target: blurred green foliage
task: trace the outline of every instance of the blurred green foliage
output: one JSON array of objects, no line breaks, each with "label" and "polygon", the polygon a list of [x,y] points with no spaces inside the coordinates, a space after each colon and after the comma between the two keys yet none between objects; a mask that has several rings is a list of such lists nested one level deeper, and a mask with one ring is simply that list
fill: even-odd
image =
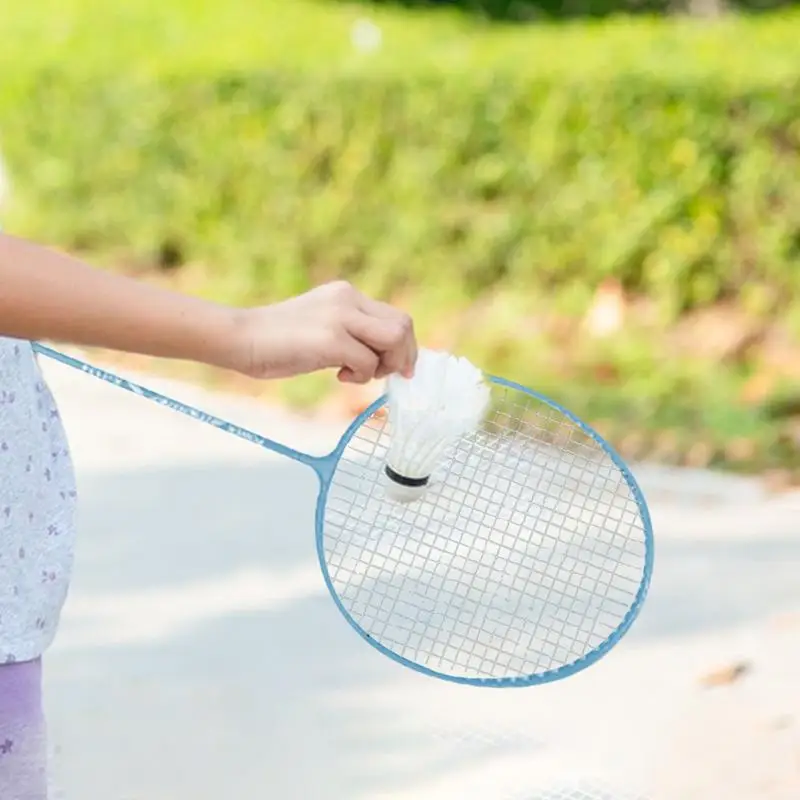
[{"label": "blurred green foliage", "polygon": [[509,22],[528,22],[552,19],[599,18],[618,15],[665,15],[683,13],[708,16],[709,10],[716,14],[729,11],[764,12],[797,5],[795,0],[716,0],[712,3],[695,0],[365,0],[369,4],[381,6],[394,5],[412,9],[458,10],[463,13],[474,15],[486,20]]},{"label": "blurred green foliage", "polygon": [[[14,189],[6,227],[82,252],[103,263],[188,274],[195,290],[232,302],[266,302],[334,277],[349,277],[367,291],[405,302],[416,312],[422,335],[472,356],[487,368],[539,387],[593,420],[618,426],[609,434],[618,442],[632,430],[675,431],[677,454],[705,441],[711,463],[800,465],[783,425],[743,395],[764,367],[757,348],[739,348],[733,357],[672,342],[672,331],[695,312],[730,304],[763,336],[778,328],[796,342],[800,328],[800,14],[727,20],[712,25],[648,20],[530,28],[483,27],[454,15],[410,15],[383,9],[373,17],[384,34],[379,52],[358,54],[350,41],[350,26],[363,10],[329,4],[188,1],[167,5],[148,0],[112,7],[97,0],[36,0],[0,17],[4,82],[0,88],[0,148],[10,164]],[[617,283],[637,312],[606,338],[591,338],[581,326],[602,284]],[[772,376],[769,390],[785,392],[793,375]],[[734,458],[726,447],[742,437],[754,443]]]}]

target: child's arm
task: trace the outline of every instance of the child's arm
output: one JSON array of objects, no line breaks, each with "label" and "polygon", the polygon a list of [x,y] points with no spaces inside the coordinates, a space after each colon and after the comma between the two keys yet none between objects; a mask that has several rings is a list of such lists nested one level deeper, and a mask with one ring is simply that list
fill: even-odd
[{"label": "child's arm", "polygon": [[191,360],[227,366],[235,321],[234,315],[229,309],[95,269],[76,259],[4,234],[0,239],[0,334],[30,340],[46,339],[162,357]]},{"label": "child's arm", "polygon": [[155,356],[200,362],[263,378],[285,377],[332,367],[339,369],[341,380],[363,382],[397,371],[410,375],[417,355],[411,320],[399,310],[365,297],[345,283],[329,284],[283,303],[252,309],[235,309],[167,290],[90,267],[76,259],[14,237],[0,234],[0,335],[29,340],[44,339]]}]

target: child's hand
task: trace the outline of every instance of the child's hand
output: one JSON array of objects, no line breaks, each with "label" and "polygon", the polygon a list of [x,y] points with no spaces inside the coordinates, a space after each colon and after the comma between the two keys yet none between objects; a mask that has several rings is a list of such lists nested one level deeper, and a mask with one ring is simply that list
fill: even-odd
[{"label": "child's hand", "polygon": [[231,367],[254,378],[283,378],[337,367],[339,380],[352,383],[363,383],[397,372],[407,377],[412,375],[418,353],[412,322],[408,315],[388,305],[366,297],[344,281],[336,281],[275,305],[240,311]]}]

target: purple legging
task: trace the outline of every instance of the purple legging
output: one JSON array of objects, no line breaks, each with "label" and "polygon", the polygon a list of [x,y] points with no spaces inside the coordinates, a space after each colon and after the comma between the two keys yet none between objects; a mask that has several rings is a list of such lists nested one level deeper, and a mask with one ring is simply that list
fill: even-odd
[{"label": "purple legging", "polygon": [[41,693],[42,679],[41,660],[0,666],[0,799],[5,800],[47,800],[47,745]]}]

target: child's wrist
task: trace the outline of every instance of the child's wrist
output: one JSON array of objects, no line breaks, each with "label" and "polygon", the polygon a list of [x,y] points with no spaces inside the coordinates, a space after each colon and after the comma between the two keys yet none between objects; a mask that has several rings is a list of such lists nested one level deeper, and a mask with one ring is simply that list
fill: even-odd
[{"label": "child's wrist", "polygon": [[215,367],[240,372],[246,371],[246,345],[242,310],[212,303],[209,303],[204,312],[196,317],[193,322],[194,331],[191,335],[192,350],[187,359]]}]

